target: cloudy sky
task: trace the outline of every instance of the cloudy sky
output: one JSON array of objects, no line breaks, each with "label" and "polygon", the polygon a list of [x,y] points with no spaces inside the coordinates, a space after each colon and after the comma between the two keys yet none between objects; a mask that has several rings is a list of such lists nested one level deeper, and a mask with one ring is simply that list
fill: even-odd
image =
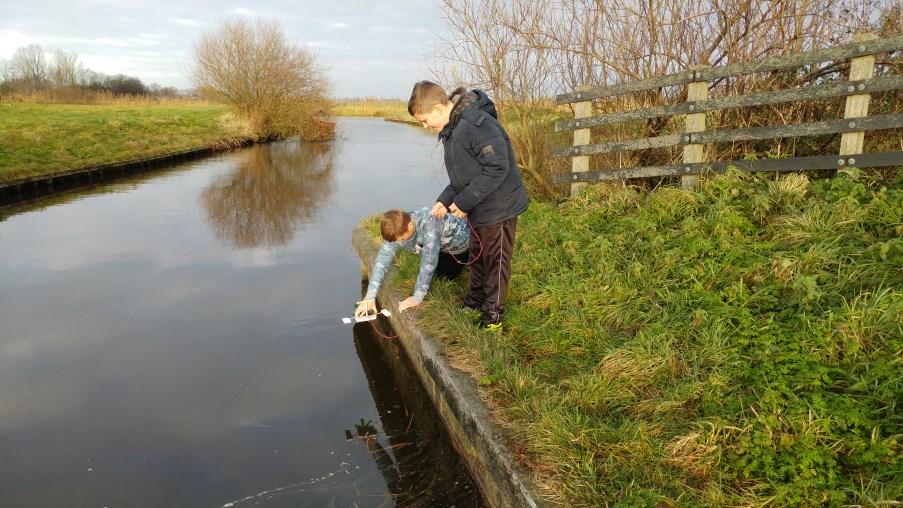
[{"label": "cloudy sky", "polygon": [[264,17],[278,20],[292,39],[313,49],[328,68],[335,96],[339,98],[369,96],[407,98],[414,81],[431,77],[425,62],[434,47],[436,36],[444,31],[437,0],[394,0],[390,1],[342,0],[270,0],[253,2],[201,0],[74,0],[67,2],[56,0],[0,0],[0,59],[9,59],[17,47],[37,43],[46,50],[61,49],[78,54],[81,62],[90,69],[109,74],[120,73],[137,76],[146,82],[182,88],[192,86],[188,77],[192,47],[197,37],[220,21],[237,17]]}]

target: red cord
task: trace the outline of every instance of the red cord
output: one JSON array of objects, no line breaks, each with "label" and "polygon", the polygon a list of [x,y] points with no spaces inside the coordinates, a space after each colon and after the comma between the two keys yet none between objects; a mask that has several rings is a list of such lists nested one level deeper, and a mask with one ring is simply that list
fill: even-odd
[{"label": "red cord", "polygon": [[375,322],[378,318],[377,316],[377,319],[376,319],[369,321],[369,323],[373,329],[378,335],[384,339],[397,339],[398,337],[397,335],[389,336],[382,334],[380,330],[376,327]]},{"label": "red cord", "polygon": [[468,266],[476,262],[481,256],[483,252],[483,247],[481,239],[474,228],[468,218],[467,223],[470,228],[472,233],[476,238],[479,244],[479,252],[477,256],[472,260],[468,260],[468,262],[463,262],[458,259],[454,254],[449,253],[455,261],[459,264],[464,266]]}]

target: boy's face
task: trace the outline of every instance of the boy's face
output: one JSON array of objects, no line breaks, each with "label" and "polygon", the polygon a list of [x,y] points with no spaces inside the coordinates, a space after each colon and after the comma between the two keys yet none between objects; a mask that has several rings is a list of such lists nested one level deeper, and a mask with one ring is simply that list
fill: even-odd
[{"label": "boy's face", "polygon": [[450,102],[448,105],[438,104],[434,105],[428,112],[424,113],[414,114],[415,118],[420,122],[423,127],[438,131],[445,127],[449,120],[449,115],[451,108]]},{"label": "boy's face", "polygon": [[414,236],[415,228],[413,221],[409,224],[405,233],[398,237],[396,241],[406,241],[410,239]]}]

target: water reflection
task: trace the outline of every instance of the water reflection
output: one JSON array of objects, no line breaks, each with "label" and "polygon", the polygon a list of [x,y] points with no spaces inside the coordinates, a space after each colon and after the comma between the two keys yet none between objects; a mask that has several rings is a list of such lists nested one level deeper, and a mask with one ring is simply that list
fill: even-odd
[{"label": "water reflection", "polygon": [[[419,130],[367,118],[341,121],[343,133],[337,153],[328,145],[290,146],[296,142],[262,145],[0,210],[0,370],[0,508],[74,506],[182,507],[250,506],[371,507],[415,504],[460,507],[480,505],[462,464],[455,473],[453,451],[446,439],[425,395],[416,400],[417,377],[397,365],[404,356],[377,346],[389,345],[339,323],[361,294],[359,264],[347,236],[363,215],[385,208],[419,206],[438,186],[426,173],[410,171],[428,161],[436,140]],[[264,229],[245,243],[278,239],[265,222],[281,222],[293,239],[278,247],[235,248],[237,221]],[[231,208],[245,210],[245,218],[216,216],[204,202],[204,195]],[[254,200],[229,187],[253,186]],[[216,237],[216,221],[231,225]],[[394,182],[390,190],[370,182]]]},{"label": "water reflection", "polygon": [[[354,334],[355,348],[368,381],[370,391],[377,408],[383,432],[381,437],[372,421],[362,419],[354,425],[354,435],[365,446],[383,477],[394,506],[415,507],[433,507],[456,506],[478,507],[485,506],[466,471],[466,465],[454,449],[444,428],[417,376],[397,341],[379,337],[371,332],[372,323],[362,323],[355,326]],[[346,429],[346,438],[352,434]]]},{"label": "water reflection", "polygon": [[232,173],[215,179],[201,194],[201,203],[207,214],[208,222],[218,239],[238,248],[283,246],[291,241],[298,226],[316,215],[319,208],[333,193],[334,142],[314,143],[280,142],[268,146],[256,145],[244,152],[245,157]]}]

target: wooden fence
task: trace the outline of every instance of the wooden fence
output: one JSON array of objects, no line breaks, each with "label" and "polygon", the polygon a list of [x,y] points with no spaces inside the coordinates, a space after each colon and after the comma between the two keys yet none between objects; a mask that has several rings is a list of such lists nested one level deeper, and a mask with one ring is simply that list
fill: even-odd
[{"label": "wooden fence", "polygon": [[[864,132],[881,129],[897,129],[903,127],[903,112],[868,116],[870,93],[903,89],[903,76],[893,75],[874,77],[875,55],[903,49],[903,35],[881,38],[870,35],[860,35],[855,42],[841,46],[716,67],[697,66],[679,73],[638,81],[596,88],[583,88],[557,97],[558,104],[574,104],[575,119],[556,123],[556,131],[574,131],[573,146],[554,149],[553,154],[559,157],[572,157],[572,172],[558,175],[553,179],[558,183],[570,183],[573,195],[587,182],[670,176],[680,176],[684,187],[693,187],[698,174],[708,171],[722,171],[731,165],[752,172],[836,169],[847,166],[866,167],[903,166],[903,151],[863,153]],[[706,112],[726,109],[780,104],[834,97],[847,97],[843,119],[798,124],[715,130],[706,130]],[[715,80],[749,74],[798,68],[802,66],[847,60],[851,61],[848,79],[777,91],[767,91],[712,99],[708,97],[709,83]],[[710,162],[704,161],[704,144],[714,143],[773,139],[842,133],[839,155],[833,155],[754,160],[737,160]],[[654,137],[604,142],[590,144],[590,128],[636,120],[676,116],[686,115],[682,132]],[[593,100],[677,85],[687,85],[687,102],[644,108],[593,116]],[[613,168],[589,171],[589,155],[665,147],[683,145],[682,164]]]}]

